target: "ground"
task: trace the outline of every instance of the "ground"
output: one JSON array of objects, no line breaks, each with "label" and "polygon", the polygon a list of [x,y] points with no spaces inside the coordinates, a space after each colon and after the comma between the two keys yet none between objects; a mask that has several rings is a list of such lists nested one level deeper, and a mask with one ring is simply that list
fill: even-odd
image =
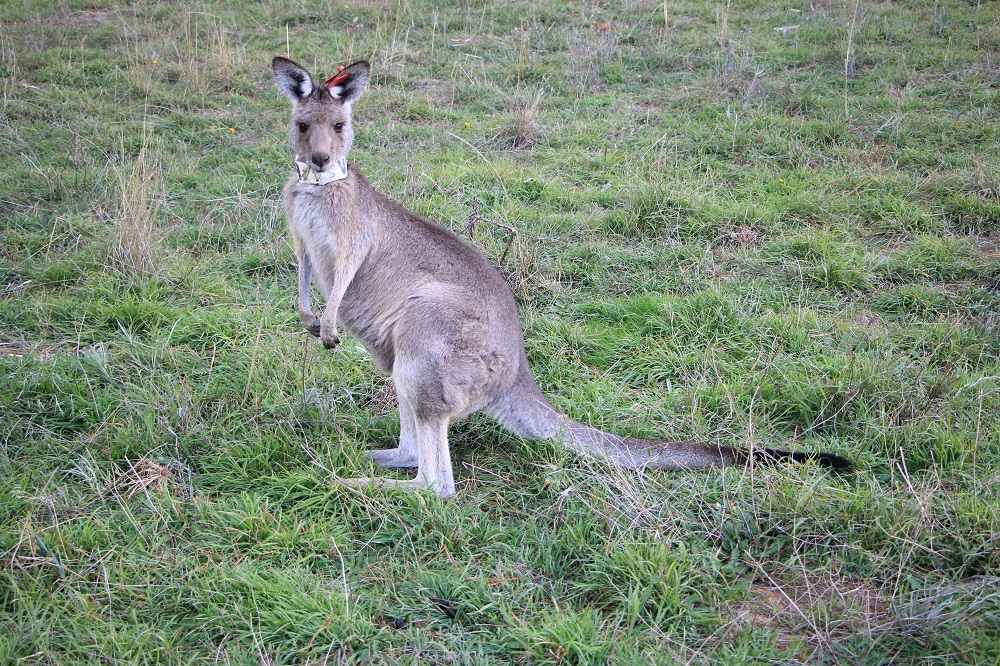
[{"label": "ground", "polygon": [[[227,3],[1,0],[0,30],[0,662],[26,664],[617,663],[996,663],[1000,647],[1000,4],[964,0],[891,2],[529,1],[454,3],[427,0]],[[272,83],[269,62],[283,52],[325,77],[357,58],[373,62],[373,86],[357,104],[354,162],[384,193],[466,237],[496,264],[517,297],[532,366],[546,395],[572,417],[626,434],[835,453],[852,459],[854,470],[836,475],[813,465],[682,473],[633,473],[517,438],[478,415],[450,429],[459,492],[454,498],[342,488],[333,478],[376,474],[361,452],[391,445],[398,432],[392,388],[350,338],[330,353],[299,328],[295,306],[295,264],[280,207],[281,186],[293,168],[286,144],[287,102]]]}]

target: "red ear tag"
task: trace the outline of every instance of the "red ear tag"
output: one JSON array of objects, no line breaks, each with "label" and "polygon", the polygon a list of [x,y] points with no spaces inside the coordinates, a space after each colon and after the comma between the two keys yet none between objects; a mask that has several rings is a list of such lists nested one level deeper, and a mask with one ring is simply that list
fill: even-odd
[{"label": "red ear tag", "polygon": [[325,86],[329,89],[336,86],[340,85],[350,77],[350,72],[344,71],[344,66],[338,66],[338,74],[328,78],[325,82]]}]

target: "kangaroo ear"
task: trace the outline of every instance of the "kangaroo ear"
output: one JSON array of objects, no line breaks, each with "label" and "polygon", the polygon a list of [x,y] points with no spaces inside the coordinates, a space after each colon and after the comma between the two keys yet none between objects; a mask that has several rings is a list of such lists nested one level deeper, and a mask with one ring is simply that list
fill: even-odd
[{"label": "kangaroo ear", "polygon": [[331,95],[346,105],[352,104],[360,95],[366,87],[370,78],[370,64],[366,61],[358,61],[341,70],[335,75],[326,80],[325,84]]},{"label": "kangaroo ear", "polygon": [[305,69],[293,61],[278,55],[272,62],[272,66],[279,89],[293,102],[298,102],[311,94],[315,87],[311,77]]}]

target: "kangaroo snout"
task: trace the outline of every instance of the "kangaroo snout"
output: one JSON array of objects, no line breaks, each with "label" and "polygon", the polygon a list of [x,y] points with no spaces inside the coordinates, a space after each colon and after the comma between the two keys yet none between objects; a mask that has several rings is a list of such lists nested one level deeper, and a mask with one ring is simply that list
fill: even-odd
[{"label": "kangaroo snout", "polygon": [[331,161],[331,157],[329,153],[324,153],[314,152],[311,156],[312,165],[316,170],[321,171],[327,167]]}]

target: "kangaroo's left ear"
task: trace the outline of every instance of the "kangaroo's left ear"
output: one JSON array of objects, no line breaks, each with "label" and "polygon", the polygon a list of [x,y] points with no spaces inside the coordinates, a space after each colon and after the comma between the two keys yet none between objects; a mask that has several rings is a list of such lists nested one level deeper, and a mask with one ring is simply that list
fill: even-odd
[{"label": "kangaroo's left ear", "polygon": [[370,78],[370,64],[366,61],[358,61],[345,68],[340,69],[337,74],[327,79],[325,84],[331,95],[346,105],[352,104],[366,88]]}]

